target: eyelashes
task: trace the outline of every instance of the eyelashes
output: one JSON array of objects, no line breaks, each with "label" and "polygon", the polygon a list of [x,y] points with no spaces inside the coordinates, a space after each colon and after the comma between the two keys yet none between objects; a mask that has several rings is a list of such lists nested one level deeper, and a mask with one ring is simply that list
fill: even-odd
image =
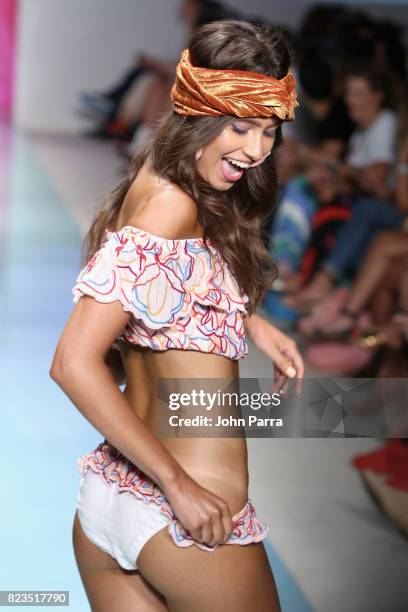
[{"label": "eyelashes", "polygon": [[247,130],[243,130],[239,128],[233,124],[232,123],[232,128],[234,132],[240,135],[245,135],[247,132]]},{"label": "eyelashes", "polygon": [[276,128],[275,128],[272,133],[265,133],[265,136],[272,138],[274,138],[276,134]]},{"label": "eyelashes", "polygon": [[[242,136],[247,134],[248,132],[248,130],[243,130],[237,126],[233,124],[232,123],[232,128],[234,132]],[[265,136],[266,136],[270,138],[274,138],[275,137],[275,133],[276,127],[272,133],[265,132]]]}]

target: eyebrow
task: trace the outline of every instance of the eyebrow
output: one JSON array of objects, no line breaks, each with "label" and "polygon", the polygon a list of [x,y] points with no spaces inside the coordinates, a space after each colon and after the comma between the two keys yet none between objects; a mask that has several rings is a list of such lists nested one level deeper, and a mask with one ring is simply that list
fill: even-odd
[{"label": "eyebrow", "polygon": [[[262,124],[260,122],[253,118],[237,118],[237,120],[253,124],[259,127],[262,127]],[[277,118],[276,118],[273,123],[272,123],[265,128],[266,129],[277,126],[282,122]]]}]

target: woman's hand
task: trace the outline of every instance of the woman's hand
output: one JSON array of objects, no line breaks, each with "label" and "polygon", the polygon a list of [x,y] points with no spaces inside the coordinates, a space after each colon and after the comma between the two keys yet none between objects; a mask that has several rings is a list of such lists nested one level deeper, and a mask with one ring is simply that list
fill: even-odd
[{"label": "woman's hand", "polygon": [[296,387],[296,392],[299,396],[302,386],[302,381],[304,374],[304,363],[296,345],[295,341],[283,333],[263,318],[257,315],[252,315],[247,323],[247,328],[255,346],[272,359],[276,369],[274,387],[275,391],[283,389],[286,393],[289,380],[293,378],[297,378]]},{"label": "woman's hand", "polygon": [[232,532],[234,527],[229,506],[225,500],[202,487],[186,473],[182,471],[176,482],[163,486],[162,488],[177,518],[186,530],[188,530],[195,541],[211,546],[224,543]]}]

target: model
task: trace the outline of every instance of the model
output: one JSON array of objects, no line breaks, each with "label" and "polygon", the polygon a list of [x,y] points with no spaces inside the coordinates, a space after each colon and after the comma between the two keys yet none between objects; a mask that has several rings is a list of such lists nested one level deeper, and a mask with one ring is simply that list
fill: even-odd
[{"label": "model", "polygon": [[[247,354],[246,333],[273,362],[278,385],[303,376],[304,364],[294,342],[254,312],[275,276],[275,268],[262,240],[261,226],[273,209],[277,184],[274,155],[281,138],[281,122],[292,119],[296,105],[295,81],[289,71],[290,55],[283,36],[268,27],[237,21],[219,21],[200,27],[181,57],[172,91],[173,110],[160,121],[147,148],[130,163],[129,173],[94,219],[87,236],[84,265],[73,289],[75,306],[58,343],[50,373],[78,409],[105,438],[96,449],[78,459],[82,476],[73,528],[74,549],[80,574],[93,611],[262,612],[280,610],[279,599],[263,543],[268,531],[248,497],[247,447],[245,437],[157,437],[156,389],[160,378],[239,379],[238,361]],[[127,383],[121,392],[122,373]]]}]

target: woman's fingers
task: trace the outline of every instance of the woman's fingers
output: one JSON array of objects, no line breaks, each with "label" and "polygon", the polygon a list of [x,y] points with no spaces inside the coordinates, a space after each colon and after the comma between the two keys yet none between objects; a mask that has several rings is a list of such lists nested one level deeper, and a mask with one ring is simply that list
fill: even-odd
[{"label": "woman's fingers", "polygon": [[276,348],[273,352],[272,358],[275,365],[281,372],[289,378],[294,378],[296,375],[296,371],[293,366],[292,359],[287,357],[283,352]]},{"label": "woman's fingers", "polygon": [[216,509],[215,507],[208,511],[208,516],[201,527],[197,538],[194,538],[199,542],[204,543],[210,546],[218,545],[224,543],[230,535],[234,527],[230,512],[229,506],[225,500],[219,498]]},{"label": "woman's fingers", "polygon": [[302,387],[302,382],[304,375],[305,368],[303,359],[300,354],[295,344],[295,346],[290,351],[289,355],[291,358],[294,367],[296,371],[296,392],[299,397]]},{"label": "woman's fingers", "polygon": [[229,507],[227,507],[227,508],[223,513],[222,517],[222,521],[224,532],[224,542],[228,539],[232,532],[234,528],[234,526],[230,512]]},{"label": "woman's fingers", "polygon": [[284,397],[287,399],[288,379],[281,371],[276,369],[275,372],[274,384],[272,386],[272,392],[275,393],[279,393]]},{"label": "woman's fingers", "polygon": [[219,544],[224,542],[226,538],[226,534],[220,511],[220,513],[216,518],[213,523],[213,539],[207,543],[212,546]]},{"label": "woman's fingers", "polygon": [[[293,346],[287,346],[279,350],[274,351],[273,360],[275,365],[284,377],[288,379],[296,378],[296,393],[299,397],[302,387],[302,380],[304,376],[304,363],[295,343],[293,343]],[[282,385],[280,378],[274,378],[278,387],[276,391],[279,391]]]},{"label": "woman's fingers", "polygon": [[283,375],[279,370],[275,368],[274,377],[274,381],[272,385],[272,393],[280,393],[285,383],[286,379]]},{"label": "woman's fingers", "polygon": [[202,526],[200,535],[198,541],[201,543],[207,544],[207,545],[214,539],[214,535],[211,523],[210,522]]}]

